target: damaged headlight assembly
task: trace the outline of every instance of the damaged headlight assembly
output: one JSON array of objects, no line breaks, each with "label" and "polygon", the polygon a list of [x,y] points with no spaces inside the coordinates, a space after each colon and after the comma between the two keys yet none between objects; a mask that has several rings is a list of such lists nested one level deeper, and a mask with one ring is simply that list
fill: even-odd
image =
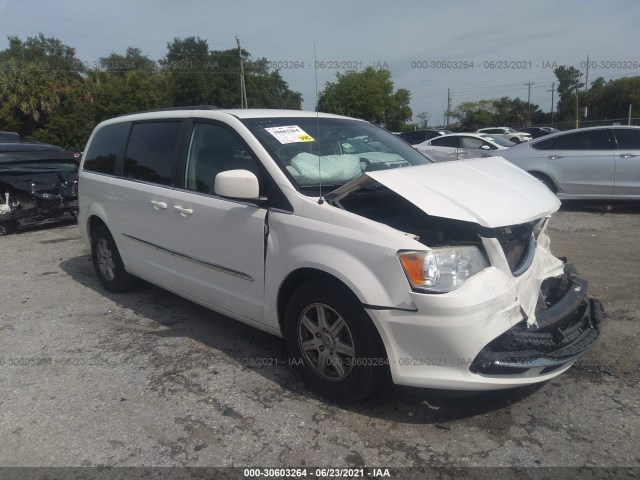
[{"label": "damaged headlight assembly", "polygon": [[398,253],[399,260],[414,291],[425,293],[445,293],[455,290],[466,282],[469,278],[490,266],[488,260],[478,247],[472,246],[462,246],[451,248],[435,248],[429,251],[402,251]]}]

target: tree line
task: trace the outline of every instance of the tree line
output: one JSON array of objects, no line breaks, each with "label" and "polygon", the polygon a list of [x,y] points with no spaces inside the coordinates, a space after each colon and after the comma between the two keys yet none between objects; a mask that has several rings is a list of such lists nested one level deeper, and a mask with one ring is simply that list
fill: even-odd
[{"label": "tree line", "polygon": [[265,58],[252,59],[250,53],[244,49],[210,50],[206,40],[195,37],[174,40],[167,44],[167,54],[157,62],[143,54],[140,49],[129,47],[124,54],[112,53],[92,64],[82,61],[76,57],[75,49],[54,38],[48,38],[41,34],[23,41],[17,37],[9,37],[9,47],[0,52],[0,130],[15,131],[25,138],[82,150],[94,126],[103,120],[127,113],[166,107],[194,105],[215,105],[221,108],[236,108],[240,106],[240,54],[245,64],[245,87],[252,108],[278,108],[301,109],[302,93],[291,90],[278,71],[271,70]]},{"label": "tree line", "polygon": [[452,126],[457,129],[467,130],[491,126],[520,126],[542,124],[574,124],[577,116],[580,121],[591,119],[603,120],[627,118],[630,103],[637,109],[640,107],[640,77],[624,77],[607,81],[601,76],[592,81],[587,90],[582,79],[584,73],[574,67],[560,65],[553,70],[556,77],[556,103],[553,111],[543,111],[539,105],[527,102],[518,98],[512,99],[508,97],[461,103],[448,114],[458,121]]},{"label": "tree line", "polygon": [[[225,108],[240,108],[240,55],[244,64],[246,92],[250,107],[301,109],[302,94],[293,90],[266,58],[254,59],[245,49],[210,50],[207,41],[198,37],[176,38],[168,43],[166,55],[157,61],[148,57],[138,48],[130,47],[123,53],[113,53],[90,64],[78,59],[74,48],[42,34],[24,40],[10,35],[8,48],[0,52],[0,130],[16,131],[26,138],[73,148],[82,149],[95,125],[103,120],[127,113],[165,107],[207,104]],[[574,67],[558,66],[554,71],[557,81],[557,103],[553,113],[545,111],[538,105],[507,96],[461,103],[447,113],[454,121],[450,129],[467,130],[490,126],[514,126],[574,122],[576,114],[576,95],[580,106],[579,116],[587,106],[589,118],[603,119],[624,118],[630,105],[640,106],[640,77],[625,77],[607,81],[602,76],[592,81],[588,89],[584,88],[583,73]],[[364,119],[393,131],[428,127],[428,112],[420,112],[412,124],[411,91],[403,88],[396,89],[388,68],[368,67],[362,70],[337,73],[335,82],[328,82],[318,97],[317,111],[341,114]]]}]

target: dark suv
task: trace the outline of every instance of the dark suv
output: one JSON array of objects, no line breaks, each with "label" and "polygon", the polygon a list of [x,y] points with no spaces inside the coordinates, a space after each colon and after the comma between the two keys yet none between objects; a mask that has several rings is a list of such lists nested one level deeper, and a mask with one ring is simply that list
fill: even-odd
[{"label": "dark suv", "polygon": [[443,135],[453,133],[447,130],[431,129],[422,129],[418,130],[403,132],[398,135],[408,143],[412,145],[416,145],[436,137]]}]

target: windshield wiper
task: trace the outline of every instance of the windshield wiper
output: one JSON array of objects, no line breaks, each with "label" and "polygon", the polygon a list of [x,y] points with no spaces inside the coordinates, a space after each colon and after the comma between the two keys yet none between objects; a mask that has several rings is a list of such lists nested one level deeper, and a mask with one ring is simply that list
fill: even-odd
[{"label": "windshield wiper", "polygon": [[318,185],[300,185],[299,188],[306,191],[313,190],[318,190],[322,189],[322,191],[327,193],[344,185],[344,183],[338,184],[325,184],[323,183],[322,185],[316,184]]}]

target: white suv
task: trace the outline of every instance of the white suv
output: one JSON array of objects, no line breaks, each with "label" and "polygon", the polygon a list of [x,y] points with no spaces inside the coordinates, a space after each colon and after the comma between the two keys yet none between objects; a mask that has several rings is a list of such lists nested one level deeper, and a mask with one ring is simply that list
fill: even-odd
[{"label": "white suv", "polygon": [[528,133],[520,132],[508,127],[496,127],[494,128],[484,128],[480,129],[475,133],[482,134],[489,134],[503,138],[517,144],[523,142],[531,140],[532,136]]},{"label": "white suv", "polygon": [[500,157],[436,164],[387,131],[360,120],[308,111],[178,109],[122,116],[99,124],[88,141],[79,176],[80,230],[91,246],[96,274],[105,288],[116,293],[133,287],[137,276],[221,313],[285,339],[293,361],[323,394],[342,402],[357,401],[380,387],[387,378],[400,385],[463,390],[501,389],[545,381],[563,372],[592,347],[600,333],[603,315],[600,303],[586,296],[586,283],[550,253],[546,229],[549,215],[559,208],[559,200],[541,183]]}]

